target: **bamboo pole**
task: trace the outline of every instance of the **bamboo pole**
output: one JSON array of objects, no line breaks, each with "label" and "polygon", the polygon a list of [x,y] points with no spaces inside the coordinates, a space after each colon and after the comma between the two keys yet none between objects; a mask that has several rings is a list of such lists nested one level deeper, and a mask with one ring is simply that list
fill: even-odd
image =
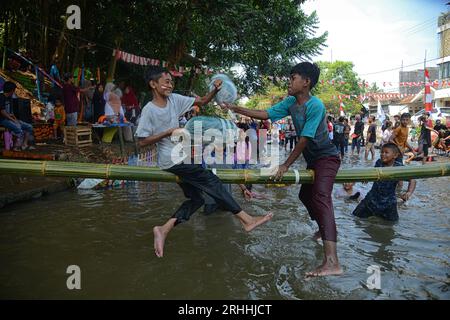
[{"label": "bamboo pole", "polygon": [[[82,163],[55,161],[41,161],[0,159],[0,174],[6,174],[26,176],[28,175],[62,177],[111,179],[145,181],[176,182],[180,181],[178,177],[168,172],[152,167],[147,167],[89,163]],[[338,172],[335,183],[353,182],[360,181],[366,182],[373,181],[418,179],[445,176],[450,176],[450,162],[418,166],[414,166],[379,168],[361,168],[343,169]],[[242,183],[265,184],[278,184],[313,183],[313,170],[298,169],[298,182],[295,170],[289,170],[283,177],[282,181],[272,181],[268,175],[262,175],[260,170],[247,170],[217,169],[217,176],[225,183],[238,184]]]}]

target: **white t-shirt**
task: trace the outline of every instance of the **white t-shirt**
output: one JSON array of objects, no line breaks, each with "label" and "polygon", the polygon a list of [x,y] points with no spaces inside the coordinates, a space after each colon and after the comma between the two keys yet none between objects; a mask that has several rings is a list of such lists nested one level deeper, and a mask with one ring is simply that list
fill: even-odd
[{"label": "white t-shirt", "polygon": [[[171,94],[168,99],[165,107],[161,107],[157,106],[150,101],[143,109],[141,115],[138,127],[135,136],[139,138],[143,138],[159,134],[170,129],[179,127],[179,117],[191,110],[196,98],[183,96],[178,94]],[[173,162],[171,157],[173,148],[176,146],[176,143],[171,141],[171,136],[164,138],[157,143],[158,166],[162,169],[167,169],[182,162],[182,159],[176,163]]]},{"label": "white t-shirt", "polygon": [[383,131],[382,139],[382,143],[384,144],[389,142],[391,135],[392,137],[393,130],[385,129],[384,133]]},{"label": "white t-shirt", "polygon": [[351,194],[347,193],[347,192],[341,184],[334,193],[335,198],[346,198],[351,196],[357,193],[358,191],[360,194],[360,195],[358,199],[362,199],[365,197],[366,193],[367,192],[363,189],[357,186],[358,185],[353,186],[353,190],[352,190]]},{"label": "white t-shirt", "polygon": [[[111,106],[107,101],[105,104],[104,111],[105,109],[105,116],[114,116],[116,115],[113,110]],[[123,116],[124,116],[124,111],[122,105],[120,108],[120,115]]]}]

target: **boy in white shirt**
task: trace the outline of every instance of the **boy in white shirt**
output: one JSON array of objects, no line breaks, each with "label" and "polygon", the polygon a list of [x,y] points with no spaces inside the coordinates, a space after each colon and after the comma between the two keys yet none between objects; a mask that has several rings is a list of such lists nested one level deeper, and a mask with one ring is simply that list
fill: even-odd
[{"label": "boy in white shirt", "polygon": [[172,228],[178,224],[189,220],[190,216],[203,206],[205,202],[201,192],[206,193],[225,209],[232,212],[240,221],[247,233],[272,218],[272,214],[257,217],[251,216],[242,210],[232,196],[224,187],[219,178],[210,171],[205,169],[199,164],[184,164],[182,159],[172,159],[172,152],[176,145],[171,139],[171,134],[176,134],[179,129],[179,117],[192,109],[194,105],[203,106],[210,102],[221,87],[222,81],[217,79],[214,83],[214,89],[205,96],[194,98],[172,93],[174,87],[171,74],[164,68],[157,66],[151,66],[147,73],[145,79],[153,95],[153,99],[143,109],[136,134],[139,139],[139,146],[157,144],[158,164],[160,168],[178,176],[182,180],[179,184],[188,199],[180,207],[164,225],[153,227],[155,255],[162,258],[165,240]]}]

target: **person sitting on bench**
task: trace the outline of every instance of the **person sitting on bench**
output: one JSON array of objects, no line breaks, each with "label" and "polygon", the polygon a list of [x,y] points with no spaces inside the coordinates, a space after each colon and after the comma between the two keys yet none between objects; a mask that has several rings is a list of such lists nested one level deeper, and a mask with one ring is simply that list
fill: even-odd
[{"label": "person sitting on bench", "polygon": [[0,125],[10,130],[16,138],[16,144],[14,148],[15,151],[24,150],[31,150],[36,148],[28,145],[28,141],[33,134],[33,128],[31,124],[27,123],[16,118],[14,114],[12,109],[13,101],[13,96],[16,88],[16,84],[9,81],[5,81],[3,88],[3,93],[0,93]]}]

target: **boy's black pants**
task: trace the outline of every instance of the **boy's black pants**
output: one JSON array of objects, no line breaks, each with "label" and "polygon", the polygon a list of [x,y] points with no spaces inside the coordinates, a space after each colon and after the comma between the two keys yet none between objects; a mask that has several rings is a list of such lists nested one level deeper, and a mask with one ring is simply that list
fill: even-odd
[{"label": "boy's black pants", "polygon": [[242,209],[229,192],[224,187],[220,179],[210,171],[205,169],[201,165],[189,164],[179,164],[165,170],[178,176],[181,180],[179,184],[188,200],[185,201],[173,215],[172,217],[177,219],[175,225],[189,220],[190,216],[197,211],[200,207],[204,205],[204,199],[201,192],[202,191],[206,193],[213,198],[220,207],[235,214],[240,213]]}]

